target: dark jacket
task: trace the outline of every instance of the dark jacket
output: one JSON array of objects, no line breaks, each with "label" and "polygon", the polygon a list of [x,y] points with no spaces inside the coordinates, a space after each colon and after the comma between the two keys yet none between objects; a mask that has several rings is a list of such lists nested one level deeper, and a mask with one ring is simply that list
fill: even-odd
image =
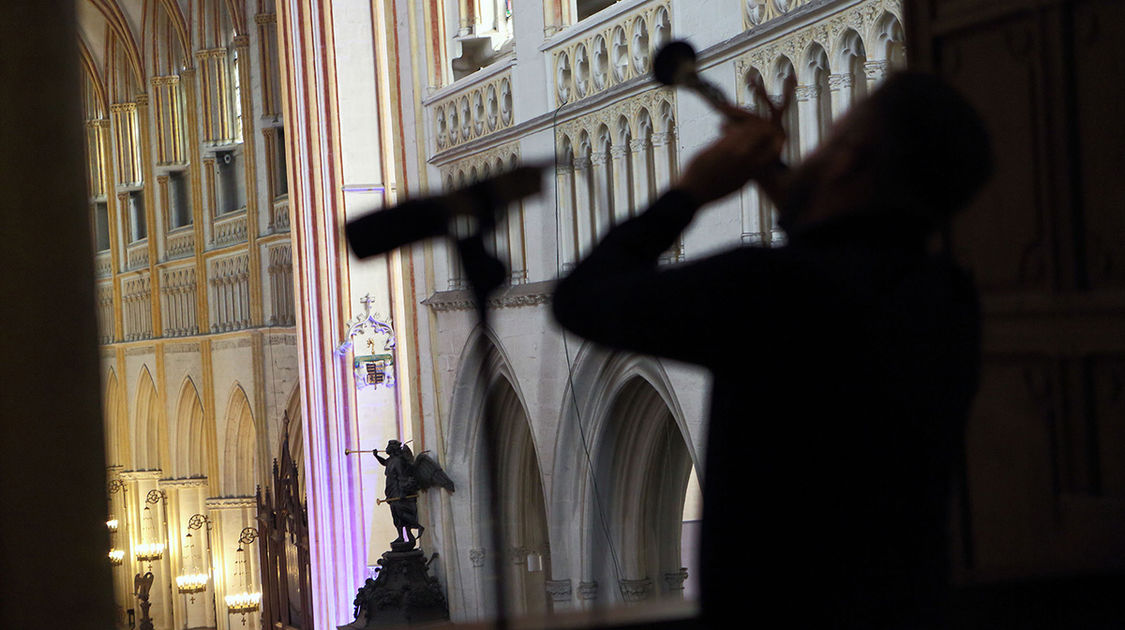
[{"label": "dark jacket", "polygon": [[818,627],[914,625],[917,619],[939,620],[948,578],[948,532],[951,471],[977,381],[979,358],[979,316],[975,290],[967,276],[947,260],[927,254],[924,230],[890,215],[849,217],[790,234],[789,245],[777,248],[740,248],[682,265],[658,266],[656,261],[690,222],[696,209],[687,194],[673,190],[661,197],[646,213],[617,227],[557,286],[553,309],[560,324],[583,337],[612,347],[698,364],[711,370],[713,382],[704,484],[701,583],[704,618],[715,621],[729,612],[765,619],[781,614],[797,625],[815,621]]}]

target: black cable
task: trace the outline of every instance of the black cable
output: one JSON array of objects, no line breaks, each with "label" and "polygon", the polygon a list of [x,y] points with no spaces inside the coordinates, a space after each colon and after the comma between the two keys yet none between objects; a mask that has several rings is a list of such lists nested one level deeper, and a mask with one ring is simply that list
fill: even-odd
[{"label": "black cable", "polygon": [[[569,353],[568,332],[561,330],[567,369],[567,383],[583,448],[587,463],[587,468],[593,488],[594,504],[596,513],[609,549],[619,592],[623,599],[620,564],[602,502],[588,442],[584,429],[574,385],[573,368]],[[555,197],[556,245],[556,273],[561,269],[560,244],[560,237],[562,226],[559,210],[559,190],[556,177]],[[565,104],[557,107],[552,116],[552,129],[554,152],[554,172],[558,173],[559,159],[557,137],[557,118]]]}]

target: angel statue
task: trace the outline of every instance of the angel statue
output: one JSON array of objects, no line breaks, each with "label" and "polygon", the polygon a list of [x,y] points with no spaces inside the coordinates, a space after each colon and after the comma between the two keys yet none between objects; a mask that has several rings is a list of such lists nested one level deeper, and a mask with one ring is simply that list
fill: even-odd
[{"label": "angel statue", "polygon": [[396,440],[390,440],[385,450],[387,457],[381,457],[378,450],[372,451],[374,456],[386,469],[385,498],[377,502],[389,504],[398,537],[390,543],[394,551],[412,550],[425,529],[418,521],[417,502],[418,492],[437,486],[454,493],[454,484],[437,462],[424,451],[415,457],[409,447]]}]

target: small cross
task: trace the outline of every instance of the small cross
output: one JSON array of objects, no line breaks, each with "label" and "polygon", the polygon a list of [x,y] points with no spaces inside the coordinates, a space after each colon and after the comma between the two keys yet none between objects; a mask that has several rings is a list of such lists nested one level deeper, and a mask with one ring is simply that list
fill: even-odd
[{"label": "small cross", "polygon": [[376,300],[369,293],[359,300],[365,307],[365,314],[369,316],[371,312],[373,306]]}]

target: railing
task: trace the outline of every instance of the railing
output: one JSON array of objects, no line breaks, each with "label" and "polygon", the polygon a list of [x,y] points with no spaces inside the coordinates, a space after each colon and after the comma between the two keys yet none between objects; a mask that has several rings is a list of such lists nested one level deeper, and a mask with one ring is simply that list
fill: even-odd
[{"label": "railing", "polygon": [[143,239],[128,245],[126,252],[126,270],[133,270],[147,267],[149,264],[149,255],[147,239]]},{"label": "railing", "polygon": [[165,259],[169,260],[191,256],[194,252],[194,232],[192,226],[188,226],[167,234],[166,240]]},{"label": "railing", "polygon": [[279,196],[275,199],[272,205],[271,225],[274,232],[290,231],[290,216],[289,211],[288,194]]},{"label": "railing", "polygon": [[548,73],[553,79],[556,106],[573,103],[605,91],[617,85],[649,73],[654,51],[671,39],[671,14],[667,0],[660,2],[623,2],[555,35],[541,47],[549,64]]},{"label": "railing", "polygon": [[213,226],[214,230],[213,237],[214,244],[219,247],[243,242],[247,241],[247,231],[246,212],[243,210],[235,213],[231,213],[232,216],[219,218],[214,221]]},{"label": "railing", "polygon": [[511,126],[514,118],[511,78],[511,61],[498,62],[475,73],[439,92],[425,102],[431,113],[436,149],[441,151],[490,134]]},{"label": "railing", "polygon": [[94,259],[95,271],[95,275],[98,277],[106,277],[112,275],[112,265],[111,252],[107,250],[96,254]]},{"label": "railing", "polygon": [[798,6],[809,4],[812,0],[743,0],[744,10],[743,9],[744,28],[748,30],[788,13]]}]

